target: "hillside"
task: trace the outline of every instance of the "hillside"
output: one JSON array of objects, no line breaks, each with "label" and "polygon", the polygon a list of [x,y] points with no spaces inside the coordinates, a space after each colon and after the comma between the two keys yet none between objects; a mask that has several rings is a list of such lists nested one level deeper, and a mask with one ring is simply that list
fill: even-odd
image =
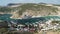
[{"label": "hillside", "polygon": [[[6,7],[0,7],[0,13],[2,12],[2,13],[8,13],[8,14],[12,14],[13,15],[12,18],[19,18],[19,17],[23,17],[24,15],[30,15],[30,16],[48,16],[48,15],[59,15],[60,9],[58,9],[58,7],[55,7],[55,5],[52,4],[42,4],[43,3],[35,4],[35,3],[26,3],[26,4],[20,4],[20,5],[19,4],[15,4],[15,5],[13,4]],[[14,7],[11,7],[14,6]],[[19,6],[18,6],[19,5]]]}]

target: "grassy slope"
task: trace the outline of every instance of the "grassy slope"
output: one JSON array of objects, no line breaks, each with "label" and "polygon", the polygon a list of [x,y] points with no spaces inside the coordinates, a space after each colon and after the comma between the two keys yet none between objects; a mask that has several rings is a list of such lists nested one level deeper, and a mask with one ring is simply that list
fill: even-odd
[{"label": "grassy slope", "polygon": [[[32,10],[32,12],[37,12],[35,13],[40,12],[40,13],[44,12],[48,12],[48,16],[50,13],[57,13],[56,10],[58,10],[58,9],[54,7],[48,6],[38,4],[30,3],[26,3],[28,4],[24,4],[24,5],[12,8],[6,7],[0,7],[0,12],[7,12],[5,13],[10,12],[16,12],[14,11],[19,10],[17,11],[19,15],[22,15],[23,12],[26,12],[26,10]],[[43,10],[45,11],[42,11]]]}]

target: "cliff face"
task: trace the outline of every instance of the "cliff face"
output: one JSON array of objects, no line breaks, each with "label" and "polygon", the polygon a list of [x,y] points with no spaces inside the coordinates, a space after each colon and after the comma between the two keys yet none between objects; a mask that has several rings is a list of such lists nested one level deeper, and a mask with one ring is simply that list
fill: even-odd
[{"label": "cliff face", "polygon": [[[58,6],[55,6],[51,4],[34,4],[34,3],[27,3],[27,4],[24,4],[19,6],[11,7],[11,6],[8,7],[9,8],[8,10],[6,9],[4,10],[7,13],[6,10],[8,11],[8,13],[11,13],[13,15],[12,18],[19,18],[19,17],[23,17],[24,15],[30,15],[30,16],[48,16],[48,15],[60,15],[59,13],[60,13],[60,8],[59,8],[60,6],[58,7]],[[0,11],[2,11],[0,10]],[[11,11],[9,12],[9,11]]]}]

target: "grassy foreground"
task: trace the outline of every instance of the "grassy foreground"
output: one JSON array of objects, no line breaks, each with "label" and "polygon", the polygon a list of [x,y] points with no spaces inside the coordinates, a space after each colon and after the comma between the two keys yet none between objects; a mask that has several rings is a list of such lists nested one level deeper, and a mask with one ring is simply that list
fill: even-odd
[{"label": "grassy foreground", "polygon": [[19,32],[13,31],[8,31],[8,29],[6,28],[0,28],[0,34],[45,34],[43,33],[48,34],[60,34],[60,30],[50,30],[45,32],[41,31],[39,33],[31,32],[21,32],[17,31]]}]

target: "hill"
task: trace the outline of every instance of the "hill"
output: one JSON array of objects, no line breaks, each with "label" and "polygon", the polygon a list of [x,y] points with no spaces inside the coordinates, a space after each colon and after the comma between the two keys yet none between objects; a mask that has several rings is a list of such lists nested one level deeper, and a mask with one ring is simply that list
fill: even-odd
[{"label": "hill", "polygon": [[[3,12],[1,13],[6,13],[14,15],[11,17],[14,18],[19,18],[24,16],[24,15],[37,16],[42,16],[55,15],[60,15],[59,13],[60,11],[60,7],[59,9],[57,5],[42,3],[37,4],[35,3],[27,3],[23,4],[19,3],[21,4],[10,4],[6,7],[0,7],[0,13]],[[57,7],[56,8],[56,6],[57,6]]]}]

